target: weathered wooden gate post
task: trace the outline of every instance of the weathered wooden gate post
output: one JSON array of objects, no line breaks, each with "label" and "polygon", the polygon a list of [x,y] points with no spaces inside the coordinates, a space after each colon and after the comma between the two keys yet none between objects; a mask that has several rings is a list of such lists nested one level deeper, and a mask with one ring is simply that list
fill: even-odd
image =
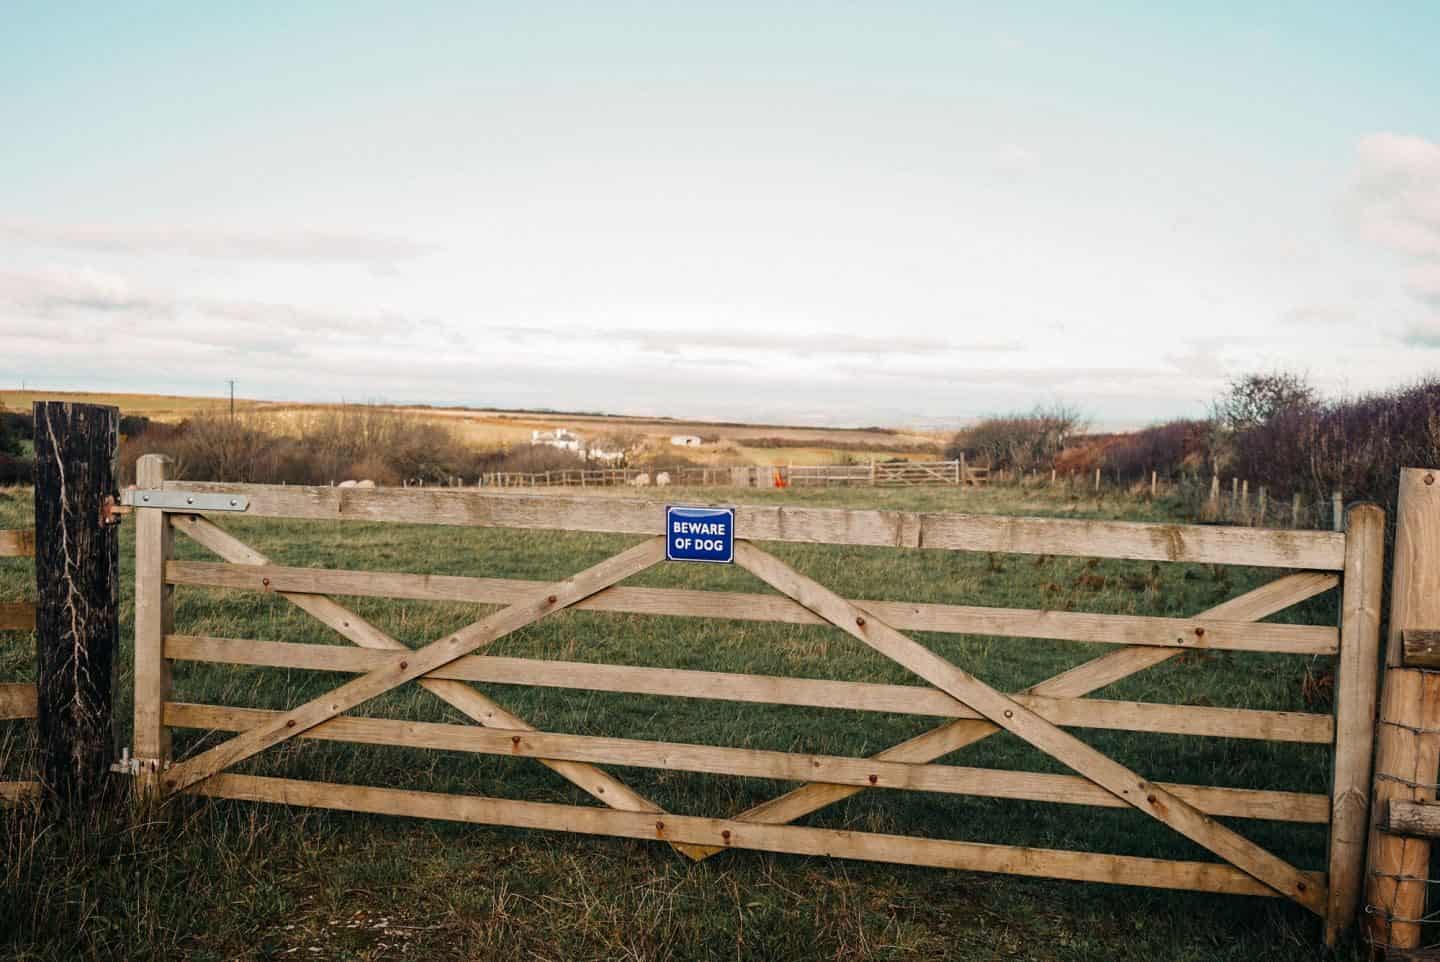
[{"label": "weathered wooden gate post", "polygon": [[1340,649],[1337,660],[1335,692],[1336,723],[1329,858],[1329,902],[1326,919],[1326,943],[1333,946],[1340,932],[1352,928],[1364,886],[1365,849],[1369,827],[1371,779],[1380,661],[1380,620],[1383,589],[1385,512],[1374,504],[1358,504],[1350,509],[1344,568]]},{"label": "weathered wooden gate post", "polygon": [[[159,509],[135,511],[136,551],[135,580],[134,718],[133,747],[140,794],[148,796],[158,794],[159,776],[170,759],[170,730],[163,722],[163,704],[170,696],[170,666],[163,654],[164,635],[173,630],[173,587],[165,582],[165,564],[170,558],[173,546],[173,529],[168,515]],[[170,459],[164,455],[148,454],[137,459],[136,486],[141,489],[160,489],[166,479]]]},{"label": "weathered wooden gate post", "polygon": [[1367,935],[1377,947],[1416,948],[1422,934],[1417,920],[1424,916],[1430,852],[1430,840],[1391,832],[1386,824],[1392,802],[1433,802],[1440,758],[1440,672],[1403,666],[1402,633],[1412,629],[1440,628],[1440,471],[1404,468],[1400,477],[1382,703],[1378,725],[1366,892],[1368,918]]},{"label": "weathered wooden gate post", "polygon": [[114,508],[119,415],[115,407],[44,401],[34,403],[35,441],[35,478],[34,501],[37,596],[37,692],[42,787],[53,799],[80,805],[98,796],[104,787],[113,750],[112,725],[112,664],[119,637],[119,541]]}]

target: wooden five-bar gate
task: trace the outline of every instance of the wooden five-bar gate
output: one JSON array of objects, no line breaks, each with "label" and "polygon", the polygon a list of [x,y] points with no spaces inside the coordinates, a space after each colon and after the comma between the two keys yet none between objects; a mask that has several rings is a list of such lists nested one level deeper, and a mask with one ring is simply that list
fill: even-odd
[{"label": "wooden five-bar gate", "polygon": [[[127,493],[136,522],[134,765],[146,790],[666,841],[695,859],[732,848],[1290,899],[1324,919],[1328,938],[1354,921],[1367,826],[1384,515],[1374,506],[1356,506],[1343,533],[775,506],[736,506],[734,562],[780,592],[776,595],[623,586],[624,579],[665,561],[664,506],[658,502],[469,491],[313,488],[168,481],[164,458],[148,456],[140,461],[138,489]],[[1281,569],[1276,580],[1187,618],[1167,618],[846,599],[765,551],[766,541],[885,546],[900,550],[1008,552]],[[598,611],[832,625],[914,673],[926,687],[485,656],[483,649],[511,632],[570,607]],[[926,732],[865,759],[543,732],[472,686],[473,681],[910,714],[939,720]],[[556,529],[641,536],[635,545],[557,583],[278,566],[222,527],[234,512],[250,517]],[[1218,861],[1184,861],[798,826],[796,820],[861,792],[878,788],[1137,809],[1213,853]],[[579,806],[257,776],[230,771],[237,763],[296,737],[535,758],[602,804]],[[1339,656],[1334,715],[1091,699],[1090,694],[1194,648]],[[1065,731],[1071,727],[1334,745],[1333,791],[1328,794],[1155,783]],[[187,636],[173,627],[173,591],[178,584],[276,592],[354,643],[355,647]],[[907,630],[1101,642],[1114,650],[1018,693],[999,691],[910,637]],[[179,702],[171,695],[169,665],[181,660],[347,672],[356,678],[284,712]],[[705,816],[666,812],[599,764],[782,779],[800,786],[746,812]],[[414,650],[339,603],[331,595],[499,603],[502,608]],[[1296,868],[1219,819],[1268,819],[1329,826],[1325,872]],[[1004,730],[1064,764],[1074,775],[938,765],[941,758]],[[413,682],[460,711],[476,725],[421,723],[349,714],[373,698]],[[1341,626],[1264,623],[1268,616],[1343,585]],[[171,728],[234,732],[227,740],[185,759],[171,759]],[[171,537],[177,531],[220,556],[220,563],[174,560]]]}]

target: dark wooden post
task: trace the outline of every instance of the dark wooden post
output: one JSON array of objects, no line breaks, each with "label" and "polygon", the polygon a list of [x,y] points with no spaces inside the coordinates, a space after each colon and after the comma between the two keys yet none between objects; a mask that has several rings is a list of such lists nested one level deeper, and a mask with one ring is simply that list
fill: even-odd
[{"label": "dark wooden post", "polygon": [[66,803],[83,803],[96,797],[104,787],[112,754],[112,665],[119,637],[119,529],[109,521],[107,500],[117,493],[118,408],[42,400],[34,404],[35,438],[35,552],[37,587],[37,691],[42,785],[52,797]]}]

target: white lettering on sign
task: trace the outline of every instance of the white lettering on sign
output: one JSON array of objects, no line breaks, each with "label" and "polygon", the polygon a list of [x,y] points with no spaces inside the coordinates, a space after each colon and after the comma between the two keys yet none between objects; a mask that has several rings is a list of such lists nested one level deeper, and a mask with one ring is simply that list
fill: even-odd
[{"label": "white lettering on sign", "polygon": [[727,527],[723,522],[718,523],[702,522],[693,522],[677,520],[673,522],[672,533],[679,534],[710,535],[724,537]]}]

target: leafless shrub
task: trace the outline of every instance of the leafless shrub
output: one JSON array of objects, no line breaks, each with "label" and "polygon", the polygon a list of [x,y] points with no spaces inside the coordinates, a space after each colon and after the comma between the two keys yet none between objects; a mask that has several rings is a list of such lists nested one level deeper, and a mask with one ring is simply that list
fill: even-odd
[{"label": "leafless shrub", "polygon": [[954,459],[962,455],[986,463],[995,468],[1026,470],[1050,465],[1051,461],[1062,449],[1068,437],[1084,428],[1084,419],[1076,409],[1059,404],[1049,407],[1038,407],[1028,414],[1017,414],[987,418],[975,426],[957,433],[945,450],[945,457]]}]

